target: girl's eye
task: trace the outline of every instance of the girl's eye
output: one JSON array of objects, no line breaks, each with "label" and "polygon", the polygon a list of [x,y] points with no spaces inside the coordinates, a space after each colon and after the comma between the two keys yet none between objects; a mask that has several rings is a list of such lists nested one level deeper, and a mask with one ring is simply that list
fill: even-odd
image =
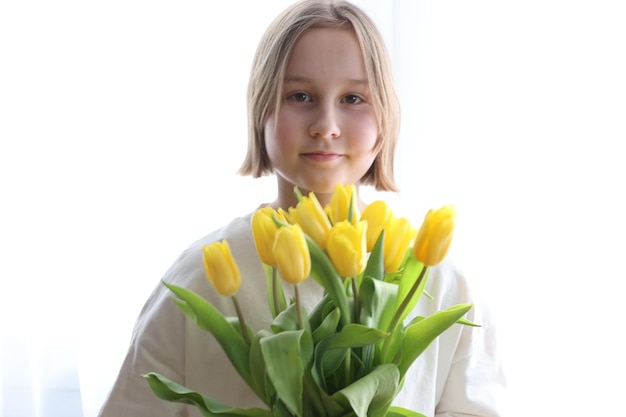
[{"label": "girl's eye", "polygon": [[295,92],[297,93],[293,93],[288,97],[292,100],[298,102],[308,102],[312,101],[310,96],[308,94],[301,92]]},{"label": "girl's eye", "polygon": [[349,104],[358,104],[364,101],[363,100],[361,97],[360,97],[356,95],[352,95],[352,94],[344,97],[342,101]]}]

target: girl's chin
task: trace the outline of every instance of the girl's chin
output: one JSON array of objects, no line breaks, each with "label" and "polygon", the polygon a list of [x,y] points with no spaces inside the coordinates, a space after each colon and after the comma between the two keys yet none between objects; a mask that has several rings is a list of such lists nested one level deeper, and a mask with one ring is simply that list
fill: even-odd
[{"label": "girl's chin", "polygon": [[317,195],[328,194],[332,194],[338,184],[343,184],[343,182],[335,181],[324,181],[316,180],[314,181],[301,182],[302,185],[297,186],[301,192],[305,193],[313,192]]},{"label": "girl's chin", "polygon": [[308,194],[309,192],[313,192],[317,195],[329,194],[333,193],[337,185],[344,184],[355,183],[355,181],[351,181],[347,178],[336,175],[325,175],[322,171],[321,173],[291,178],[287,178],[279,175],[279,184],[282,183],[287,188],[291,190],[296,186],[304,194]]}]

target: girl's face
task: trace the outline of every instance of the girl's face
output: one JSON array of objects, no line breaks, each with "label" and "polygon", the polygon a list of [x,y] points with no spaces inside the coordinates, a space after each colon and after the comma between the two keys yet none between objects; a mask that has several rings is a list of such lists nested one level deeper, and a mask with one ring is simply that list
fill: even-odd
[{"label": "girl's face", "polygon": [[315,28],[304,32],[294,46],[283,82],[283,96],[277,115],[271,114],[265,124],[265,139],[267,152],[278,179],[279,194],[283,191],[293,195],[293,185],[297,186],[304,192],[312,191],[318,194],[332,193],[336,184],[356,184],[370,167],[376,156],[374,149],[378,135],[378,128],[362,54],[356,36],[347,30],[331,28]]}]

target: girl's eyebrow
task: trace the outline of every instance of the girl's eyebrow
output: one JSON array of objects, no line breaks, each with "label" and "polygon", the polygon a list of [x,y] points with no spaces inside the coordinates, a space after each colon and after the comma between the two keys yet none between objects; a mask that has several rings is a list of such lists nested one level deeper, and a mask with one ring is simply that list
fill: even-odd
[{"label": "girl's eyebrow", "polygon": [[[314,81],[310,78],[301,76],[290,76],[288,75],[284,77],[283,83],[310,83]],[[359,79],[349,78],[345,81],[347,85],[362,86],[367,86],[368,84],[367,79]]]}]

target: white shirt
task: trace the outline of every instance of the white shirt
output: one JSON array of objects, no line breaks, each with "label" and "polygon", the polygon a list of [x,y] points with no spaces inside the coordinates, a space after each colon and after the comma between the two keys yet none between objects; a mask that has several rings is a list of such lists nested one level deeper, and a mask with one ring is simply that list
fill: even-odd
[{"label": "white shirt", "polygon": [[[202,416],[194,407],[162,400],[154,395],[142,374],[157,372],[189,388],[229,405],[240,407],[264,406],[237,373],[211,334],[200,329],[180,311],[171,299],[171,291],[159,283],[142,310],[135,325],[129,349],[117,379],[100,413],[100,417],[145,417]],[[409,319],[417,315],[427,315],[459,303],[475,303],[466,317],[482,326],[472,327],[455,324],[433,342],[408,371],[403,388],[393,404],[432,416],[501,416],[499,400],[504,389],[504,380],[497,354],[493,323],[473,298],[464,278],[451,262],[445,261],[431,270],[427,288],[433,298],[422,297]],[[184,251],[165,275],[164,280],[195,291],[208,300],[227,316],[236,316],[231,299],[218,295],[206,278],[201,249],[203,245],[227,239],[242,274],[242,285],[237,297],[247,323],[254,332],[268,326],[272,319],[267,302],[265,276],[255,248],[250,225],[251,212],[197,241]],[[321,298],[323,289],[311,278],[300,285],[300,299],[307,311],[311,311]],[[284,284],[287,300],[293,296],[292,285]]]}]

